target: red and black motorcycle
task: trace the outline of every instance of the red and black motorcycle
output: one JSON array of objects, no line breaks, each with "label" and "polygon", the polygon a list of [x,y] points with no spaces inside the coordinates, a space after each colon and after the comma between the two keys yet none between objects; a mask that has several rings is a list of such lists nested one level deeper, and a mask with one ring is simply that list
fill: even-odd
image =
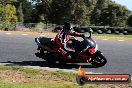
[{"label": "red and black motorcycle", "polygon": [[77,40],[76,38],[72,38],[67,42],[69,47],[74,48],[76,52],[72,54],[71,53],[71,57],[70,61],[67,57],[63,56],[63,48],[62,51],[58,52],[57,51],[54,44],[54,39],[50,38],[43,37],[39,37],[35,38],[35,41],[38,46],[38,49],[37,49],[42,56],[46,57],[45,60],[47,61],[54,62],[59,61],[61,64],[61,62],[70,63],[85,63],[89,62],[90,63],[94,66],[96,67],[100,67],[104,66],[107,62],[106,58],[105,57],[102,52],[98,50],[98,46],[96,42],[97,41],[94,41],[91,37],[92,32],[90,30],[90,36],[88,37],[84,37],[82,41]]}]

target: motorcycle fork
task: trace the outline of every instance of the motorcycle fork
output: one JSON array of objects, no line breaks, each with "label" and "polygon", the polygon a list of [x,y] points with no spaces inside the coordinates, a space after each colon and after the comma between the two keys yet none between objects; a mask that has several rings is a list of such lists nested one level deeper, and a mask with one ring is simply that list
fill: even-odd
[{"label": "motorcycle fork", "polygon": [[91,55],[91,57],[90,55],[87,61],[90,63],[91,63],[92,57],[95,53],[96,52],[94,48],[90,47],[92,48],[89,48],[88,50]]},{"label": "motorcycle fork", "polygon": [[38,46],[37,50],[40,50],[42,48]]}]

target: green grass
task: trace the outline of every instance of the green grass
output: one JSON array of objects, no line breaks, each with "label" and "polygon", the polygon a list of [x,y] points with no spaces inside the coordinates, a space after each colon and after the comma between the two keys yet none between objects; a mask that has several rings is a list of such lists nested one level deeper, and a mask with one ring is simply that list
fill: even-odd
[{"label": "green grass", "polygon": [[[114,37],[119,37],[128,38],[132,38],[132,35],[126,35],[114,34],[92,34],[92,36],[101,36]],[[86,36],[89,36],[89,33],[85,33]]]},{"label": "green grass", "polygon": [[[55,71],[41,70],[30,68],[26,68],[19,66],[0,66],[0,71],[8,70],[19,71],[25,72],[27,74],[25,74],[27,78],[29,78],[34,79],[36,76],[41,75],[44,77],[47,76],[49,76],[49,79],[47,80],[42,80],[35,82],[24,83],[20,83],[6,82],[2,80],[0,82],[0,88],[78,88],[81,86],[77,84],[76,80],[75,76],[76,78],[76,74],[71,72]],[[85,85],[80,87],[83,88],[97,88],[98,85],[92,85],[92,86],[88,84]],[[57,79],[59,80],[56,80]]]},{"label": "green grass", "polygon": [[93,34],[96,36],[102,36],[115,37],[121,37],[128,38],[132,38],[132,35],[122,35],[110,34]]},{"label": "green grass", "polygon": [[[78,85],[76,81],[76,74],[71,72],[55,71],[41,70],[43,69],[39,70],[40,69],[27,68],[19,66],[0,66],[0,76],[2,73],[2,71],[10,70],[11,72],[13,69],[13,72],[16,71],[24,72],[26,74],[22,74],[24,75],[28,78],[33,80],[37,79],[37,81],[24,82],[16,83],[18,82],[13,82],[2,80],[0,82],[0,88],[99,88],[100,86],[100,84],[86,84],[82,86]],[[48,77],[48,79],[46,78],[43,79],[39,78],[39,79],[36,77],[40,76],[40,74],[42,78],[44,77]]]},{"label": "green grass", "polygon": [[28,84],[28,83],[23,84],[15,83],[10,83],[0,82],[0,88],[98,88],[98,85],[94,86],[96,85],[89,85],[87,84],[83,86],[80,86],[76,83],[64,83],[50,82],[44,81],[40,83],[32,83]]},{"label": "green grass", "polygon": [[74,76],[77,74],[70,72],[56,71],[50,71],[37,69],[29,68],[25,68],[21,66],[0,66],[0,70],[12,70],[21,71],[26,73],[26,76],[30,77],[31,76],[32,77],[38,75],[50,75],[58,77],[65,77],[65,75],[67,79],[70,78],[76,77]]}]

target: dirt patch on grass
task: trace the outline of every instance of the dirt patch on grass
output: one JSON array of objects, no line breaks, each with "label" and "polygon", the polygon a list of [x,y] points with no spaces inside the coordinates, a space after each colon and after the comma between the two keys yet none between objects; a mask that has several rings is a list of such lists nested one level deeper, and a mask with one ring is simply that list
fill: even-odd
[{"label": "dirt patch on grass", "polygon": [[0,80],[3,81],[11,83],[26,83],[34,81],[30,79],[31,78],[26,77],[24,72],[11,70],[5,70],[3,71],[4,70],[0,71]]},{"label": "dirt patch on grass", "polygon": [[72,82],[72,79],[70,77],[64,78],[66,76],[62,77],[60,76],[62,75],[51,74],[47,74],[50,72],[44,72],[46,73],[42,72],[44,73],[40,72],[39,74],[32,76],[30,75],[29,77],[29,74],[25,74],[27,73],[22,71],[8,70],[0,70],[0,80],[3,81],[13,83],[32,83],[39,82],[44,80],[47,81],[52,81],[50,80],[57,82],[68,82],[66,81]]}]

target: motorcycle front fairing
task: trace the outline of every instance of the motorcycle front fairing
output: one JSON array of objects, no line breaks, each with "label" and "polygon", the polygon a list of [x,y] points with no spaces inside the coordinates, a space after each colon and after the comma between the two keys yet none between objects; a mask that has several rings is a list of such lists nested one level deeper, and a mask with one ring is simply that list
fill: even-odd
[{"label": "motorcycle front fairing", "polygon": [[94,54],[98,49],[98,44],[95,42],[97,41],[95,41],[90,37],[85,37],[84,40],[84,44],[88,47],[95,50]]},{"label": "motorcycle front fairing", "polygon": [[86,47],[84,48],[83,48],[79,54],[79,56],[81,56],[83,60],[87,61],[88,59],[88,62],[90,58],[94,55],[97,50],[98,45],[96,43],[92,38],[88,37],[84,37],[83,39],[85,40],[82,41],[83,47]]}]

